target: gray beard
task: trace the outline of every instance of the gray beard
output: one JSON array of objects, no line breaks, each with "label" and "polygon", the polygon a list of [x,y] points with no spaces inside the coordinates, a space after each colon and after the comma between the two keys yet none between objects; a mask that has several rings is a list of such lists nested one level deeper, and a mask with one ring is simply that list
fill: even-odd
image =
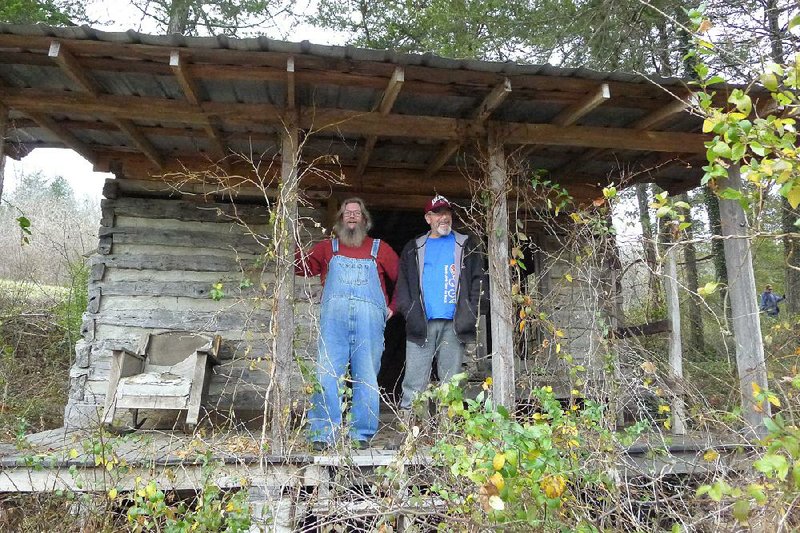
[{"label": "gray beard", "polygon": [[356,248],[362,244],[367,234],[366,229],[364,224],[360,224],[351,230],[341,221],[335,225],[334,230],[337,237],[344,246]]}]

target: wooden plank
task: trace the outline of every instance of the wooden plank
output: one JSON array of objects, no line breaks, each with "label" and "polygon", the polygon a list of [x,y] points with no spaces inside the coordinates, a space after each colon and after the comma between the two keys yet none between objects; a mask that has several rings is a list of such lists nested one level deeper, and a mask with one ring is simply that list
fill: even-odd
[{"label": "wooden plank", "polygon": [[[484,123],[495,109],[497,108],[504,102],[511,92],[510,79],[506,78],[498,85],[486,96],[478,107],[471,113],[471,118],[475,123],[480,124]],[[463,139],[448,141],[427,167],[424,174],[425,178],[429,178],[445,165],[461,146]]]},{"label": "wooden plank", "polygon": [[154,329],[183,329],[197,331],[238,331],[265,332],[261,325],[269,323],[270,315],[269,306],[264,305],[261,309],[238,313],[231,313],[223,312],[224,305],[220,304],[220,311],[212,312],[197,312],[189,310],[177,311],[158,309],[144,309],[101,312],[95,315],[86,315],[90,319],[94,319],[97,325],[127,326]]},{"label": "wooden plank", "polygon": [[230,256],[203,255],[188,254],[169,255],[159,254],[125,255],[113,254],[101,256],[95,256],[90,259],[91,265],[101,265],[108,268],[143,270],[168,271],[227,272],[235,272],[242,268],[253,266],[260,256],[255,254],[243,258],[231,250]]},{"label": "wooden plank", "polygon": [[56,62],[64,73],[71,79],[84,91],[93,96],[97,96],[102,92],[96,82],[91,78],[73,55],[69,52],[64,44],[54,39],[49,46],[48,56]]},{"label": "wooden plank", "polygon": [[[404,80],[404,71],[401,67],[397,67],[393,73],[382,96],[380,101],[373,111],[377,110],[381,115],[388,115],[402,88]],[[376,143],[377,139],[377,135],[370,135],[367,138],[356,168],[355,177],[361,177],[368,164],[371,153]]]},{"label": "wooden plank", "polygon": [[[749,425],[746,429],[761,437],[766,435],[765,419],[771,416],[770,402],[764,401],[758,406],[753,394],[753,384],[757,385],[763,390],[767,390],[768,385],[762,337],[753,267],[751,244],[748,233],[749,224],[743,208],[737,200],[727,200],[720,198],[719,202],[725,258],[728,271],[728,279],[734,337],[736,348],[736,356],[743,415],[745,422]],[[735,190],[743,189],[739,166],[730,165],[726,185]]]},{"label": "wooden plank", "polygon": [[[301,159],[301,150],[296,115],[289,115],[286,122],[286,130],[282,139],[282,163],[281,167],[282,185],[278,202],[275,207],[278,211],[275,217],[283,223],[277,226],[280,230],[280,234],[275,234],[273,239],[276,259],[276,286],[271,324],[271,331],[275,338],[274,351],[274,361],[271,378],[271,389],[269,399],[271,403],[271,422],[272,452],[281,454],[289,443],[289,421],[291,386],[288,379],[293,358],[293,343],[295,327],[294,298],[294,259],[296,247],[295,230],[297,223],[297,202],[299,189],[298,164]],[[267,423],[266,416],[263,424]]]},{"label": "wooden plank", "polygon": [[[165,199],[118,198],[101,200],[101,208],[113,210],[116,216],[132,216],[151,219],[171,219],[191,222],[240,223],[251,225],[263,225],[269,223],[269,216],[265,206],[227,203],[201,203],[193,201]],[[312,210],[305,209],[302,216],[309,216],[313,214]]]},{"label": "wooden plank", "polygon": [[202,248],[213,248],[238,251],[253,254],[257,254],[263,251],[268,236],[252,236],[239,233],[231,233],[230,235],[207,231],[177,230],[161,230],[153,228],[129,227],[122,227],[118,226],[113,228],[99,228],[99,237],[113,236],[113,244],[129,244],[162,245],[181,247]]},{"label": "wooden plank", "polygon": [[678,288],[679,281],[677,275],[677,262],[676,255],[680,251],[676,245],[672,245],[666,252],[666,270],[664,278],[665,297],[667,306],[667,314],[670,325],[670,331],[668,349],[669,353],[670,375],[673,385],[671,405],[672,417],[672,434],[677,435],[684,435],[686,431],[686,415],[684,395],[683,370],[680,304]]},{"label": "wooden plank", "polygon": [[515,384],[513,326],[513,308],[511,300],[511,285],[509,267],[509,248],[508,209],[506,195],[508,180],[504,150],[502,140],[495,130],[491,129],[488,141],[489,155],[488,183],[492,198],[491,216],[488,228],[488,244],[492,346],[492,369],[494,400],[496,404],[504,406],[509,412],[513,412],[515,405]]},{"label": "wooden plank", "polygon": [[89,161],[93,162],[96,156],[91,148],[80,140],[50,117],[44,114],[27,112],[26,114],[42,127],[63,141],[66,146],[72,149]]}]

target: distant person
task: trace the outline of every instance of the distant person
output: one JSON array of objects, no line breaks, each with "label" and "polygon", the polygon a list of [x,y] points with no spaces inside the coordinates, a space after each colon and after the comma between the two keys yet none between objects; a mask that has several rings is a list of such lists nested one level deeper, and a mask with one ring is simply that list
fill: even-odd
[{"label": "distant person", "polygon": [[765,290],[761,295],[761,300],[760,307],[761,311],[765,312],[768,316],[773,317],[778,316],[780,311],[779,308],[778,303],[785,300],[785,295],[780,297],[773,293],[773,289],[771,285],[766,285]]},{"label": "distant person", "polygon": [[352,384],[351,422],[349,435],[354,448],[365,448],[378,429],[380,399],[377,379],[384,347],[384,325],[393,313],[388,295],[396,282],[398,269],[398,256],[388,244],[367,236],[372,220],[362,199],[352,198],[343,202],[336,216],[335,238],[318,242],[304,259],[298,251],[295,274],[309,276],[320,275],[323,284],[318,343],[317,377],[321,390],[313,395],[309,416],[312,447],[319,452],[334,444],[342,421],[342,391],[348,367]]}]

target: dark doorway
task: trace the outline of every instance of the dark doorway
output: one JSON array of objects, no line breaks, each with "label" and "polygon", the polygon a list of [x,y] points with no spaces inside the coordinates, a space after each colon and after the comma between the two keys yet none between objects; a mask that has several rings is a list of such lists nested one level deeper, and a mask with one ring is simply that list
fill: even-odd
[{"label": "dark doorway", "polygon": [[[370,210],[373,218],[373,227],[370,232],[370,236],[381,239],[392,247],[398,255],[408,241],[424,233],[430,229],[425,221],[422,206],[417,210]],[[395,315],[387,323],[385,333],[385,350],[383,354],[381,368],[378,378],[379,385],[385,392],[389,400],[399,402],[405,358],[405,322],[402,316]]]}]

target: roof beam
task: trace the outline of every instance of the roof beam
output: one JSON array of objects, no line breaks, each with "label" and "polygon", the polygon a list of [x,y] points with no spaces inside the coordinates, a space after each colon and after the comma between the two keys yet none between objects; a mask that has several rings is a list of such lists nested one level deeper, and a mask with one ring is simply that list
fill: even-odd
[{"label": "roof beam", "polygon": [[[690,106],[694,96],[690,95],[685,99],[677,99],[633,122],[629,127],[632,131],[644,131],[652,127],[656,127],[674,115],[684,111]],[[553,171],[554,174],[570,173],[586,162],[596,158],[604,153],[608,149],[604,148],[597,148],[589,150],[578,156],[568,163]],[[683,152],[691,153],[699,153],[694,150],[683,150]],[[626,149],[629,147],[621,145],[616,148]],[[682,152],[679,148],[676,152]]]},{"label": "roof beam", "polygon": [[[169,64],[182,90],[187,101],[200,109],[202,105],[201,93],[196,81],[190,73],[186,62],[182,61],[181,55],[178,50],[171,50]],[[211,148],[211,154],[221,162],[225,157],[227,152],[227,148],[217,127],[215,126],[211,117],[204,115],[205,120],[200,124],[209,140]]]},{"label": "roof beam", "polygon": [[[508,131],[508,144],[538,144],[560,146],[581,146],[591,148],[602,148],[685,153],[705,153],[704,143],[709,136],[695,133],[640,131],[623,128],[610,128],[579,126],[560,127],[549,124],[495,123],[491,121],[481,124],[473,121],[443,117],[403,115],[320,108],[309,108],[299,112],[299,127],[317,132],[327,131],[358,136],[373,135],[431,139],[446,141],[485,136],[486,127],[491,125]],[[0,95],[8,106],[27,113],[107,114],[119,118],[166,121],[174,123],[203,126],[209,122],[205,112],[231,124],[250,124],[256,115],[265,123],[280,125],[283,117],[284,108],[265,104],[249,104],[204,102],[200,107],[185,104],[164,98],[101,95],[96,99],[80,93],[68,93],[27,89],[3,88]]]},{"label": "roof beam", "polygon": [[[400,92],[404,81],[404,71],[402,67],[396,67],[389,81],[380,101],[373,109],[373,111],[377,110],[382,115],[388,115]],[[362,176],[366,167],[377,140],[377,135],[369,135],[366,139],[365,145],[361,153],[358,165],[356,171],[356,176]]]},{"label": "roof beam", "polygon": [[84,143],[50,117],[41,113],[36,113],[26,112],[26,114],[36,122],[41,127],[47,130],[60,139],[69,147],[78,153],[90,162],[94,163],[96,159],[96,154]]},{"label": "roof beam", "polygon": [[559,126],[567,126],[572,125],[603,103],[610,99],[610,89],[608,83],[603,83],[596,90],[577,102],[567,107],[554,117],[551,121],[552,124]]},{"label": "roof beam", "polygon": [[97,84],[86,72],[78,61],[60,41],[52,41],[47,55],[57,63],[62,71],[84,91],[94,96],[98,96],[102,92]]},{"label": "roof beam", "polygon": [[[60,41],[52,41],[47,55],[54,60],[65,74],[69,77],[85,92],[95,97],[99,96],[102,92],[96,82],[90,78],[74,56],[70,53]],[[111,119],[112,123],[131,138],[134,144],[159,168],[163,168],[163,161],[155,148],[136,127],[130,119]],[[61,131],[66,131],[63,127]]]},{"label": "roof beam", "polygon": [[[610,99],[610,89],[608,83],[602,83],[596,90],[590,93],[580,100],[568,106],[559,113],[551,120],[551,124],[559,126],[568,126],[573,125],[597,107]],[[518,157],[525,158],[536,152],[537,146],[531,146],[522,150]]]},{"label": "roof beam", "polygon": [[[505,100],[511,94],[511,84],[509,79],[505,78],[503,82],[494,87],[492,91],[484,98],[479,107],[474,110],[472,114],[472,120],[477,124],[483,124],[488,118]],[[463,142],[463,139],[458,139],[447,142],[445,145],[433,159],[425,171],[425,177],[430,177],[443,167],[457,151]]]}]

